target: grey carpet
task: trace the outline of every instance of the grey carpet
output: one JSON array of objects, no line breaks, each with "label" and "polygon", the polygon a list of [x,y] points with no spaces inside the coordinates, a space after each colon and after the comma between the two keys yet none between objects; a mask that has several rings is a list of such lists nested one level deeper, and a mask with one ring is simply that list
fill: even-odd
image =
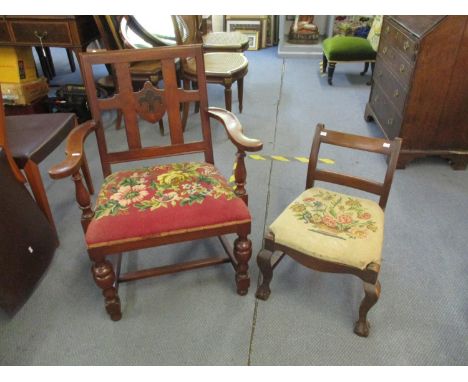
[{"label": "grey carpet", "polygon": [[[280,162],[247,160],[250,207],[254,219],[251,236],[254,252],[251,262],[252,287],[246,297],[236,296],[232,268],[228,265],[124,284],[120,289],[124,317],[117,323],[110,321],[104,310],[102,297],[91,276],[71,180],[53,181],[47,177],[47,169],[63,157],[63,145],[40,165],[61,242],[50,269],[29,301],[12,319],[0,312],[0,365],[392,365],[466,365],[468,361],[468,269],[467,247],[468,177],[466,171],[453,171],[444,160],[431,158],[414,161],[404,170],[397,171],[387,209],[381,278],[383,295],[370,313],[371,333],[367,340],[358,337],[351,332],[363,293],[361,282],[353,276],[318,273],[304,268],[287,258],[275,270],[270,298],[267,302],[255,300],[258,272],[254,257],[261,247],[263,232],[288,203],[305,188],[306,165],[296,162]],[[337,65],[332,88],[320,74],[318,59],[278,59],[275,48],[246,53],[250,62],[245,84],[244,111],[239,117],[249,136],[261,138],[264,143],[263,153],[290,156],[308,156],[315,124],[322,121],[328,128],[373,136],[382,136],[376,125],[364,121],[363,114],[370,88],[365,84],[369,77],[359,77],[360,64]],[[131,269],[139,266],[162,264],[221,251],[216,239],[127,254],[124,266]],[[334,159],[333,168],[379,177],[386,166],[382,158],[366,154],[349,157],[344,149],[329,149],[322,152],[321,157]],[[231,174],[235,150],[226,137],[221,126],[213,122],[213,140],[217,165],[227,177]],[[64,50],[53,49],[57,75],[53,83],[77,82],[77,74],[70,75]],[[102,179],[94,135],[86,143],[95,186],[100,186]],[[209,101],[212,106],[224,106],[223,87],[209,85]],[[120,145],[124,132],[113,130],[113,115],[109,114],[106,133],[113,145]],[[165,140],[154,126],[144,125],[143,136],[147,141]],[[187,135],[196,135],[196,116],[192,115]],[[233,101],[233,111],[239,105]]]}]

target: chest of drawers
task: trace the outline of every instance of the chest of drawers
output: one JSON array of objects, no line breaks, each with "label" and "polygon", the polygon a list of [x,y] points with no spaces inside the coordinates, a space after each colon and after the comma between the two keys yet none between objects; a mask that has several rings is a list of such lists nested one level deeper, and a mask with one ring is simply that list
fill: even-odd
[{"label": "chest of drawers", "polygon": [[365,112],[365,118],[369,121],[374,120],[381,129],[387,138],[402,137],[403,141],[397,167],[405,168],[406,164],[415,158],[435,155],[449,159],[454,169],[465,169],[468,162],[468,16],[385,16],[383,23],[370,97]]}]

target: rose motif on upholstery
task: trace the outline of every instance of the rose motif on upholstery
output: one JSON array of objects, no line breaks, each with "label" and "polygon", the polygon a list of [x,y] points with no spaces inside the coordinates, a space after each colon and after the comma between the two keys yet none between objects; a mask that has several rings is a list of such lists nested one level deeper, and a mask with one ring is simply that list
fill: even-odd
[{"label": "rose motif on upholstery", "polygon": [[369,232],[376,232],[378,229],[376,222],[372,219],[372,215],[364,208],[359,200],[349,197],[322,190],[317,190],[314,194],[292,204],[289,208],[293,212],[295,217],[304,223],[311,226],[310,230],[315,232],[345,240],[348,239],[363,239],[368,237]]},{"label": "rose motif on upholstery", "polygon": [[114,216],[127,213],[131,208],[141,212],[148,211],[154,211],[159,208],[182,207],[203,203],[208,198],[217,199],[223,197],[229,200],[236,198],[234,192],[226,183],[224,179],[213,166],[205,163],[180,163],[143,168],[135,171],[121,171],[107,177],[99,194],[95,212],[95,220],[107,216]]}]

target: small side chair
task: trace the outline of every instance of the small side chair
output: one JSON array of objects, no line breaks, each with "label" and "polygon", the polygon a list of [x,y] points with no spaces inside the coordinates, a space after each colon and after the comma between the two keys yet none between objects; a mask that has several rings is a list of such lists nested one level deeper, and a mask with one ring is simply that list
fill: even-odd
[{"label": "small side chair", "polygon": [[[401,138],[391,141],[342,133],[325,129],[324,125],[318,124],[311,151],[305,191],[292,202],[269,227],[269,231],[264,240],[264,246],[256,259],[262,274],[262,281],[256,292],[257,299],[267,300],[270,294],[270,284],[274,269],[286,254],[308,268],[323,272],[354,274],[364,282],[365,295],[359,310],[359,318],[354,327],[354,332],[360,336],[367,337],[369,333],[369,325],[366,314],[379,298],[381,287],[378,279],[381,263],[381,253],[383,241],[384,213],[401,144]],[[383,183],[376,182],[339,173],[316,169],[319,150],[322,143],[383,154],[389,156],[388,166]],[[360,198],[314,186],[315,180],[338,184],[379,195],[380,199],[378,203],[368,199]],[[272,262],[273,253],[278,251],[282,254]]]},{"label": "small side chair", "polygon": [[382,16],[375,16],[371,29],[367,38],[351,36],[335,36],[328,38],[323,41],[323,59],[322,72],[326,74],[328,66],[328,84],[331,86],[336,64],[341,63],[364,62],[364,70],[359,74],[364,75],[367,73],[370,63],[373,72],[375,65],[382,21]]}]

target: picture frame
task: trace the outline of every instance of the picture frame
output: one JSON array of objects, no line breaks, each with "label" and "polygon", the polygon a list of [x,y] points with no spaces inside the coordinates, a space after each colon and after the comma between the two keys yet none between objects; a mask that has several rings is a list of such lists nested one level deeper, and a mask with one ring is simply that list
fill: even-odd
[{"label": "picture frame", "polygon": [[248,50],[250,51],[259,49],[259,31],[255,30],[239,30],[239,32],[247,36],[249,41]]}]

